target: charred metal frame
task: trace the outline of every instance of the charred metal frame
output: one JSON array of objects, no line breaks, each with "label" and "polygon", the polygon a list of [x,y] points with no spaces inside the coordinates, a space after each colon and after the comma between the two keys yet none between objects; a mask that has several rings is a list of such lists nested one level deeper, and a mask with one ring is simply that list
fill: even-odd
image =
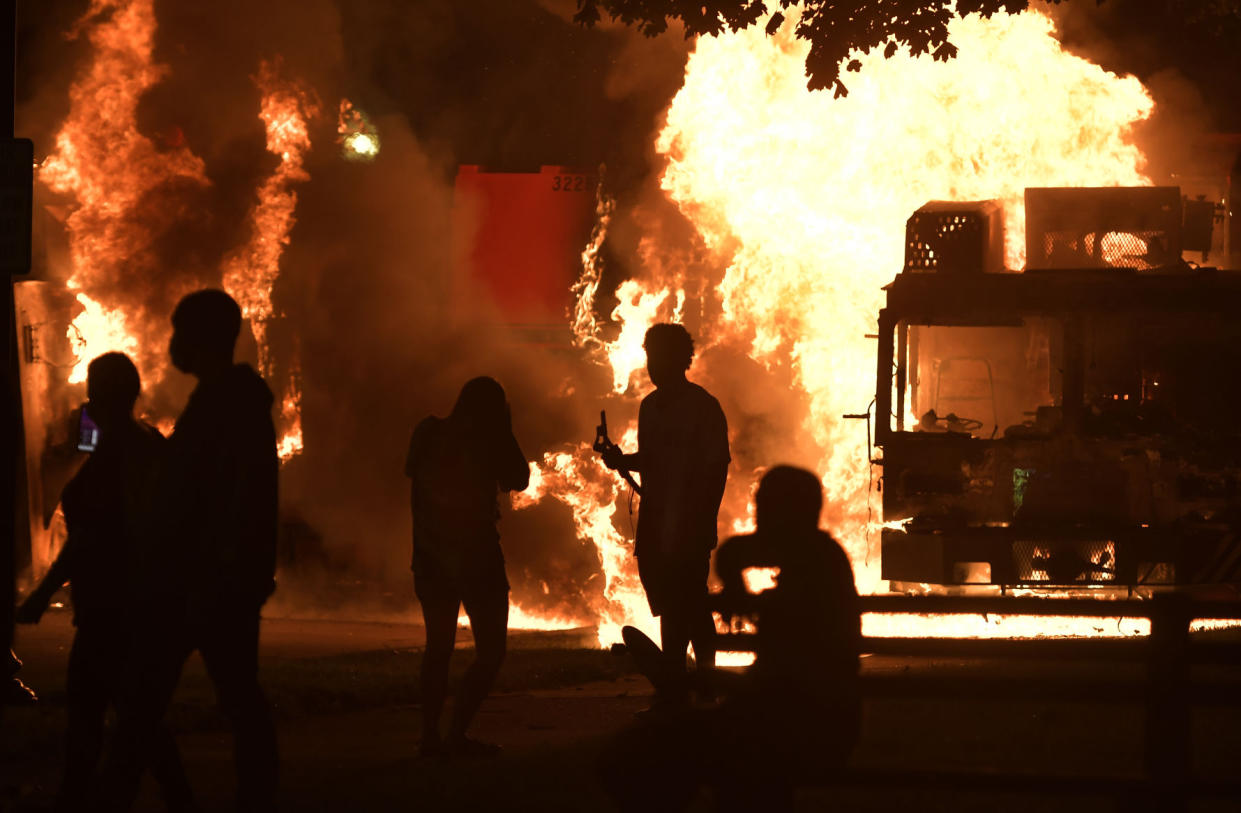
[{"label": "charred metal frame", "polygon": [[[1001,476],[1012,477],[1019,460],[1052,461],[1060,451],[1087,452],[1104,461],[1113,454],[1145,453],[1150,438],[1100,439],[1083,432],[1086,417],[1086,327],[1092,318],[1120,314],[1138,321],[1154,316],[1194,317],[1209,314],[1233,320],[1241,310],[1241,273],[1206,269],[1138,273],[1130,269],[1064,269],[1002,274],[901,274],[887,288],[887,305],[878,316],[875,445],[882,448],[884,520],[910,519],[902,529],[887,527],[882,533],[883,578],[895,581],[940,584],[978,583],[961,576],[961,563],[987,563],[992,576],[985,583],[1007,586],[1082,586],[1102,584],[1129,588],[1146,584],[1154,564],[1166,563],[1175,583],[1235,581],[1241,574],[1241,522],[1161,523],[1122,520],[1022,525],[1015,520],[1011,489],[1005,497]],[[917,369],[909,370],[917,333],[908,326],[1004,327],[1031,317],[1049,318],[1060,325],[1061,426],[1052,436],[972,437],[967,434],[909,432],[904,404],[905,389],[918,386]],[[1104,579],[1087,561],[1086,578],[1021,580],[1014,559],[1015,543],[1069,551],[1091,542],[1115,544],[1112,574]],[[989,466],[994,470],[990,490],[951,518],[920,516],[913,480],[940,477],[925,488],[931,502],[936,494],[973,489],[970,475]],[[1241,454],[1224,461],[1225,476],[1241,490]],[[1241,514],[1241,496],[1222,499],[1217,507],[1234,517]],[[1221,375],[1241,377],[1241,370],[1229,370]]]}]

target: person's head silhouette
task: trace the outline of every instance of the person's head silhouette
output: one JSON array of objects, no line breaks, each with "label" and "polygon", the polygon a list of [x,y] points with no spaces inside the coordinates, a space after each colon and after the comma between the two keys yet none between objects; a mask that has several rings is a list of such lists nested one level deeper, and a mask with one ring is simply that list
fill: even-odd
[{"label": "person's head silhouette", "polygon": [[177,305],[172,316],[173,332],[169,349],[172,362],[177,369],[200,378],[212,376],[230,367],[241,324],[241,310],[231,296],[221,290],[205,289],[186,295]]},{"label": "person's head silhouette", "polygon": [[756,523],[759,533],[779,533],[812,531],[817,529],[823,500],[821,483],[815,475],[803,469],[788,465],[779,465],[770,469],[761,479],[755,498]]},{"label": "person's head silhouette", "polygon": [[657,388],[684,381],[694,353],[693,339],[683,325],[670,323],[655,324],[647,330],[644,339],[644,347],[647,358],[647,368],[650,379]]},{"label": "person's head silhouette", "polygon": [[505,392],[500,384],[493,378],[482,376],[469,380],[462,388],[451,413],[452,419],[471,428],[498,427],[506,424],[508,412],[508,406]]},{"label": "person's head silhouette", "polygon": [[126,420],[131,420],[133,409],[140,392],[140,378],[137,368],[125,354],[118,352],[108,352],[92,360],[88,366],[87,375],[88,413],[106,438],[109,428],[122,425]]}]

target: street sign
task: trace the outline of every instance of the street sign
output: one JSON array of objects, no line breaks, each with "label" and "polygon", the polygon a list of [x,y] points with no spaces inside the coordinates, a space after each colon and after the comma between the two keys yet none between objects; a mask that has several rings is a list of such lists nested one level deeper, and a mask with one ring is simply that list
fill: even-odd
[{"label": "street sign", "polygon": [[32,213],[33,193],[33,142],[28,139],[0,139],[0,274],[17,275],[29,273],[31,266]]}]

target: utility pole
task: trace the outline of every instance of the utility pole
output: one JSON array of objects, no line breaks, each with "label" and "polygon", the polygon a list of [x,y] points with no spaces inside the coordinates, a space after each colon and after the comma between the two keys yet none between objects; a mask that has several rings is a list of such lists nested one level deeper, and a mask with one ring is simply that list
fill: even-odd
[{"label": "utility pole", "polygon": [[30,207],[29,186],[24,193],[20,187],[25,173],[33,174],[31,153],[24,169],[20,166],[21,155],[28,153],[14,138],[16,63],[17,0],[0,0],[0,91],[5,95],[0,100],[0,198],[0,271],[4,298],[0,302],[0,330],[3,336],[3,404],[0,427],[0,536],[3,546],[0,555],[0,648],[5,662],[12,644],[15,599],[18,471],[23,462],[18,460],[22,421],[19,381],[14,298],[14,275],[29,272],[30,241],[29,231]]}]

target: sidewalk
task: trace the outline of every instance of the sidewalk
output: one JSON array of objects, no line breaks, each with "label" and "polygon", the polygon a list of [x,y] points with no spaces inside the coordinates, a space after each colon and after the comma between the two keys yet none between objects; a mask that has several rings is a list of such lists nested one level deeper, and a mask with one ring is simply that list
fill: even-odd
[{"label": "sidewalk", "polygon": [[[281,741],[281,807],[288,811],[610,811],[595,782],[600,743],[632,721],[634,712],[648,705],[650,689],[622,657],[576,645],[593,642],[593,632],[515,633],[497,691],[483,706],[476,724],[476,735],[504,746],[503,758],[488,762],[417,761],[419,713],[416,683],[423,631],[414,625],[324,621],[271,620],[263,625],[262,679],[276,713]],[[1141,768],[1142,707],[1038,702],[1017,698],[980,702],[965,696],[937,701],[890,700],[868,703],[863,738],[853,759],[857,766],[1068,774],[1127,773]],[[63,672],[71,630],[64,614],[20,631],[19,653],[28,663],[23,675],[44,697],[38,708],[6,710],[0,748],[0,811],[18,813],[47,809],[59,778],[64,713]],[[169,717],[205,811],[230,811],[233,789],[231,741],[197,657],[190,660]],[[1114,800],[958,792],[925,794],[868,788],[806,791],[799,798],[799,811],[978,811],[1111,811]],[[906,660],[876,657],[863,660],[864,673],[933,671],[941,677],[981,674],[1066,675],[1070,672],[1120,678],[1122,670],[1102,665],[1077,665],[1071,670],[1057,663]],[[1211,709],[1195,718],[1195,759],[1204,775],[1237,775],[1236,755],[1241,752],[1241,713]],[[457,674],[469,661],[468,632],[462,631],[462,650],[453,660]],[[149,788],[139,811],[161,810]],[[1229,806],[1203,805],[1193,810],[1229,810]],[[727,764],[730,754],[713,755]],[[709,810],[706,799],[695,810]]]}]

